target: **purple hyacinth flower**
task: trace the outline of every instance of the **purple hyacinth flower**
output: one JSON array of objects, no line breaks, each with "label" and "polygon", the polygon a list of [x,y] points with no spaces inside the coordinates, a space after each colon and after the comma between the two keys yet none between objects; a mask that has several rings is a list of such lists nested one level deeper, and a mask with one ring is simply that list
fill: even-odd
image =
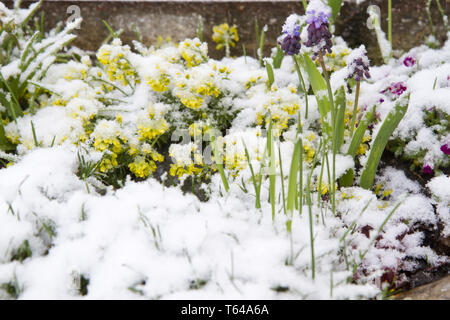
[{"label": "purple hyacinth flower", "polygon": [[365,78],[369,79],[371,76],[369,72],[369,65],[370,61],[369,61],[365,47],[361,46],[360,48],[354,49],[352,53],[348,56],[347,61],[347,79],[355,78],[354,79],[359,82]]},{"label": "purple hyacinth flower", "polygon": [[300,37],[295,35],[288,35],[290,34],[286,35],[282,41],[281,45],[281,49],[286,53],[289,55],[295,55],[299,53],[301,48]]},{"label": "purple hyacinth flower", "polygon": [[448,143],[444,144],[443,147],[442,145],[440,149],[444,154],[449,155],[450,155],[450,144]]},{"label": "purple hyacinth flower", "polygon": [[423,173],[428,174],[432,174],[434,171],[433,165],[431,164],[425,164],[423,167]]},{"label": "purple hyacinth flower", "polygon": [[403,64],[407,67],[412,67],[416,64],[416,60],[412,57],[409,56],[404,59]]},{"label": "purple hyacinth flower", "polygon": [[298,17],[294,14],[287,18],[285,23],[283,27],[283,31],[284,37],[278,41],[282,50],[289,55],[294,55],[298,54],[301,48],[300,31],[300,26],[298,23]]}]

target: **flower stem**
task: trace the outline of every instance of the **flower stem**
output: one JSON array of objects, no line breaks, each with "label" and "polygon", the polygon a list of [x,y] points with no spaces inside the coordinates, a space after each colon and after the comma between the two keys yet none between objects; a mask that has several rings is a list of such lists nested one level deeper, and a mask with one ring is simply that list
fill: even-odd
[{"label": "flower stem", "polygon": [[336,212],[335,203],[335,195],[336,189],[335,184],[336,154],[335,145],[336,141],[335,137],[336,121],[335,123],[336,114],[331,86],[329,77],[324,61],[323,53],[321,50],[319,54],[319,59],[323,72],[326,81],[330,103],[331,112],[332,130],[332,134],[331,138],[332,142],[332,179],[330,188],[331,190],[331,195],[332,209],[334,216]]},{"label": "flower stem", "polygon": [[[308,119],[308,109],[309,103],[308,98],[308,94],[304,80],[303,76],[302,75],[298,60],[297,61],[297,56],[294,55],[293,58],[296,70],[299,77],[300,82],[305,95],[305,119]],[[299,114],[299,120],[300,118],[300,112]],[[300,132],[299,129],[298,132]]]},{"label": "flower stem", "polygon": [[391,46],[390,58],[392,58],[393,50],[392,51],[393,46],[392,39],[392,0],[388,0],[388,39]]},{"label": "flower stem", "polygon": [[353,136],[354,128],[355,130],[356,118],[357,110],[359,101],[360,87],[360,81],[357,81],[355,97],[355,101],[354,106],[352,119],[350,135]]}]

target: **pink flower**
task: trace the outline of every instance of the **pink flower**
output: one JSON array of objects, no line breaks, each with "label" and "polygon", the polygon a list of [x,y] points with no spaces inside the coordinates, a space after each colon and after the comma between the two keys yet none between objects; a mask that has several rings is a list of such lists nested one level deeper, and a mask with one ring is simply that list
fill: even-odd
[{"label": "pink flower", "polygon": [[428,174],[433,174],[434,170],[434,165],[431,163],[427,164],[426,163],[423,167],[423,173]]},{"label": "pink flower", "polygon": [[450,147],[449,143],[444,144],[443,147],[442,145],[440,149],[444,154],[449,155],[450,155]]},{"label": "pink flower", "polygon": [[403,64],[407,67],[412,67],[416,64],[416,60],[412,57],[409,56],[404,59]]},{"label": "pink flower", "polygon": [[407,88],[403,82],[397,82],[399,83],[394,83],[389,87],[383,91],[381,92],[384,93],[388,92],[391,93],[392,95],[401,96],[407,89]]}]

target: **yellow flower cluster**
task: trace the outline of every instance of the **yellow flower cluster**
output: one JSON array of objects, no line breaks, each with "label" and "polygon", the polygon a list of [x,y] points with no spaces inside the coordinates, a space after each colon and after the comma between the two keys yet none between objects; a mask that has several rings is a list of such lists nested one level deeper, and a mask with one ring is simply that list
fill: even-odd
[{"label": "yellow flower cluster", "polygon": [[152,140],[161,135],[165,133],[168,129],[167,122],[163,119],[152,119],[148,118],[146,119],[138,119],[138,128],[137,132],[139,137],[139,140],[143,141],[144,140]]},{"label": "yellow flower cluster", "polygon": [[197,147],[194,143],[184,144],[185,145],[177,144],[172,144],[169,150],[169,154],[172,159],[174,163],[170,166],[169,174],[172,176],[178,176],[178,178],[182,178],[183,176],[187,176],[198,175],[202,173],[204,169],[204,165],[202,156],[199,152]]},{"label": "yellow flower cluster", "polygon": [[300,101],[299,97],[296,93],[296,88],[292,85],[279,89],[274,84],[266,95],[266,101],[262,106],[262,110],[256,113],[256,123],[260,126],[265,126],[267,129],[271,119],[273,123],[274,135],[280,136],[282,132],[288,128],[288,123],[296,114],[300,107]]},{"label": "yellow flower cluster", "polygon": [[208,61],[208,51],[207,44],[202,42],[197,38],[192,39],[187,39],[179,43],[178,47],[182,58],[184,59],[188,68],[197,66],[202,63]]},{"label": "yellow flower cluster", "polygon": [[223,48],[228,46],[230,47],[234,47],[236,42],[240,41],[239,40],[238,34],[237,30],[236,25],[234,25],[230,27],[227,22],[217,26],[213,26],[213,33],[212,37],[213,41],[217,43],[217,44],[216,48],[219,50]]},{"label": "yellow flower cluster", "polygon": [[230,72],[227,68],[219,67],[214,63],[206,63],[192,68],[186,72],[184,76],[177,79],[176,87],[174,91],[175,95],[179,98],[182,104],[191,109],[196,110],[204,106],[208,102],[211,97],[219,98],[221,91],[216,83],[216,80],[226,78]]},{"label": "yellow flower cluster", "polygon": [[120,39],[114,39],[112,44],[105,44],[99,49],[97,53],[97,57],[98,61],[102,64],[108,77],[109,81],[116,81],[120,82],[126,87],[131,81],[135,82],[136,73],[127,58],[130,52],[129,46],[122,46]]},{"label": "yellow flower cluster", "polygon": [[202,137],[204,133],[208,131],[210,128],[207,124],[202,121],[197,121],[199,122],[194,122],[193,124],[189,125],[188,131],[189,131],[190,136],[195,137]]},{"label": "yellow flower cluster", "polygon": [[375,189],[375,193],[380,199],[384,200],[386,199],[392,194],[393,190],[391,189],[383,189],[385,188],[384,184],[377,184]]},{"label": "yellow flower cluster", "polygon": [[153,90],[160,93],[163,92],[167,91],[169,88],[170,82],[170,78],[165,74],[161,74],[160,78],[155,80],[156,79],[148,79],[147,83],[151,86]]},{"label": "yellow flower cluster", "polygon": [[306,131],[305,134],[305,138],[307,139],[303,139],[303,148],[306,161],[306,162],[311,163],[315,155],[316,149],[315,144],[317,144],[317,141],[315,133],[311,131]]},{"label": "yellow flower cluster", "polygon": [[119,125],[116,121],[108,120],[101,120],[96,126],[92,134],[93,142],[93,146],[95,150],[105,153],[99,168],[100,172],[106,172],[118,166],[118,160],[117,162],[118,155],[123,151],[124,147],[123,145],[127,142],[127,137],[123,134]]},{"label": "yellow flower cluster", "polygon": [[130,163],[129,166],[130,171],[137,177],[141,178],[145,178],[149,176],[150,172],[154,172],[156,170],[156,166],[154,162],[147,162],[145,158],[141,156],[135,158],[134,162]]},{"label": "yellow flower cluster", "polygon": [[[248,164],[248,161],[246,153],[246,149],[247,149],[250,160],[258,163],[263,159],[267,141],[266,138],[262,138],[262,132],[260,128],[255,128],[253,129],[249,129],[228,134],[224,137],[223,141],[225,149],[224,156],[224,163],[226,168],[230,171],[233,176],[237,176],[239,172],[247,168]],[[254,162],[253,166],[256,166]]]},{"label": "yellow flower cluster", "polygon": [[[333,46],[333,51],[331,54],[327,52],[324,58],[325,63],[328,69],[329,67],[333,72],[341,69],[346,66],[346,58],[351,52],[350,50],[344,42],[341,43],[339,36],[336,41],[338,42]],[[320,62],[316,58],[316,65],[320,67]]]},{"label": "yellow flower cluster", "polygon": [[370,142],[372,138],[370,134],[367,134],[363,137],[362,142],[359,146],[357,151],[357,155],[365,155],[369,148],[369,142]]}]

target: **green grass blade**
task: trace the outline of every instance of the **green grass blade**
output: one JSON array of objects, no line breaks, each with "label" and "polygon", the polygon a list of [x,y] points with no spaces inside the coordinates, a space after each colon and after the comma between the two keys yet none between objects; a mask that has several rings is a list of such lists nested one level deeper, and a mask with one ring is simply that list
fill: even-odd
[{"label": "green grass blade", "polygon": [[[372,121],[374,117],[375,111],[375,106],[371,106],[373,107],[369,110],[367,112],[359,123],[359,124],[352,139],[351,143],[347,152],[347,154],[354,158],[360,145],[362,142],[364,135],[367,130],[369,125]],[[353,185],[354,177],[354,169],[349,169],[339,180],[340,186],[345,187],[349,187]]]},{"label": "green grass blade", "polygon": [[118,38],[118,36],[109,25],[105,20],[102,20],[102,21],[110,33],[110,35],[114,38]]},{"label": "green grass blade", "polygon": [[37,11],[41,6],[43,2],[43,0],[39,0],[39,2],[35,3],[34,3],[31,5],[30,5],[29,9],[31,9],[25,19],[22,20],[21,26],[27,25],[28,21],[35,15]]},{"label": "green grass blade", "polygon": [[261,208],[260,195],[260,189],[258,185],[258,181],[256,176],[255,175],[254,171],[253,166],[251,163],[251,161],[249,153],[245,143],[243,139],[242,141],[244,146],[245,154],[251,173],[252,182],[254,186],[255,192],[255,198],[256,198],[255,202],[255,206],[258,210],[259,209]]},{"label": "green grass blade", "polygon": [[302,0],[303,7],[305,11],[306,12],[308,4],[307,4],[306,0]]},{"label": "green grass blade", "polygon": [[281,187],[282,191],[283,208],[285,215],[287,214],[286,205],[285,184],[284,186],[284,175],[282,161],[280,144],[278,144],[278,154],[280,166]]},{"label": "green grass blade", "polygon": [[227,178],[224,171],[223,162],[220,154],[218,150],[217,149],[216,139],[214,135],[211,135],[211,143],[214,157],[216,165],[220,175],[226,192],[230,191],[229,190],[229,186]]},{"label": "green grass blade", "polygon": [[16,121],[17,117],[19,117],[23,116],[23,111],[20,105],[16,96],[16,92],[12,89],[7,80],[6,81],[1,73],[0,74],[0,78],[9,92],[10,94],[10,100],[8,104],[6,104],[6,106],[8,110],[8,112],[13,120]]},{"label": "green grass blade", "polygon": [[263,51],[265,36],[265,27],[263,27],[262,31],[261,29],[261,34],[259,39],[258,54],[259,62],[261,67],[264,67],[263,56]]},{"label": "green grass blade", "polygon": [[353,157],[355,156],[358,149],[363,139],[364,135],[367,130],[369,125],[372,121],[374,117],[375,111],[375,106],[373,106],[365,115],[358,125],[358,127],[353,137],[347,153],[347,154],[352,156]]},{"label": "green grass blade", "polygon": [[0,150],[7,152],[7,151],[11,151],[15,150],[15,146],[7,139],[4,128],[3,124],[0,120]]},{"label": "green grass blade", "polygon": [[22,68],[29,53],[34,43],[38,38],[40,35],[40,31],[36,31],[28,41],[21,55],[20,60],[20,64],[19,66],[23,72],[24,68],[23,70]]},{"label": "green grass blade", "polygon": [[203,42],[203,28],[202,15],[201,17],[199,14],[198,19],[197,36],[200,41]]},{"label": "green grass blade", "polygon": [[284,52],[278,44],[277,49],[275,56],[273,58],[273,66],[275,69],[279,69],[280,68],[285,55]]},{"label": "green grass blade", "polygon": [[272,212],[272,218],[274,221],[275,217],[275,204],[276,198],[275,200],[276,188],[276,182],[275,159],[275,154],[274,147],[272,130],[273,126],[273,122],[271,121],[270,121],[268,134],[267,141],[267,146],[269,161],[269,184],[270,182],[269,189],[269,199],[271,204]]},{"label": "green grass blade", "polygon": [[[446,15],[444,10],[441,4],[440,5],[440,0],[436,0],[437,5],[442,17],[445,29],[448,32],[450,30],[449,28],[449,24],[447,15]],[[449,2],[446,2],[446,6],[447,4]]]},{"label": "green grass blade", "polygon": [[338,153],[344,141],[344,121],[346,106],[346,98],[344,85],[336,92],[335,97],[337,111],[336,118],[336,123],[334,136],[336,140],[335,147],[335,152]]},{"label": "green grass blade", "polygon": [[39,147],[39,142],[38,142],[36,133],[33,121],[29,121],[31,122],[31,125],[33,137],[34,142],[36,147]]},{"label": "green grass blade", "polygon": [[406,113],[409,103],[409,94],[408,97],[401,99],[390,112],[384,121],[378,133],[370,150],[369,158],[361,175],[360,186],[365,189],[370,189],[372,186],[377,168],[383,152],[390,137]]},{"label": "green grass blade", "polygon": [[[287,205],[286,207],[288,215],[292,216],[294,210],[297,193],[297,187],[298,171],[300,158],[300,154],[303,148],[302,143],[302,139],[298,137],[298,141],[295,145],[290,168],[288,188]],[[288,232],[292,231],[291,230],[291,225],[288,224]]]}]

